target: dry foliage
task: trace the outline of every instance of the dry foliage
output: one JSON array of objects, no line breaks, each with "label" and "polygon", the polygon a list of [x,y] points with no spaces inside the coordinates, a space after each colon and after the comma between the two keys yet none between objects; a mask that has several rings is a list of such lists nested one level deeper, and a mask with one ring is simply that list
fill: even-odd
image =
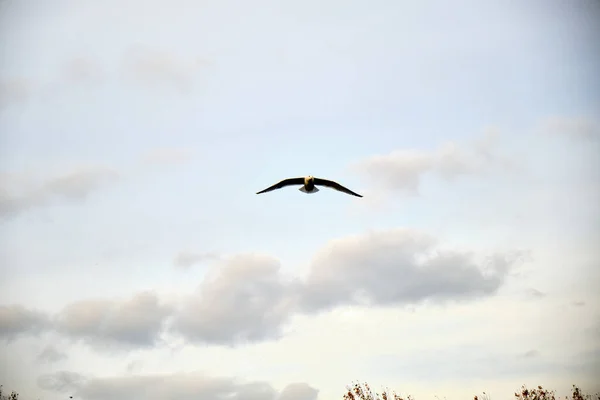
[{"label": "dry foliage", "polygon": [[[381,394],[377,393],[373,394],[372,390],[367,383],[362,384],[356,383],[352,386],[347,388],[347,392],[342,399],[347,400],[405,400],[404,398],[394,392],[390,392],[388,389],[384,390]],[[413,400],[411,396],[407,396],[406,400]]]},{"label": "dry foliage", "polygon": [[[373,393],[370,387],[367,383],[360,384],[355,382],[352,386],[347,387],[347,391],[342,400],[415,400],[410,395],[404,398],[394,392],[390,392],[388,388],[381,393]],[[528,389],[524,384],[518,392],[514,394],[516,400],[559,400],[555,395],[555,391],[550,391],[540,386],[534,389]],[[600,400],[600,394],[590,395],[584,395],[578,387],[573,385],[571,397],[567,396],[564,400]],[[483,392],[483,396],[474,395],[474,400],[492,400],[488,393]]]},{"label": "dry foliage", "polygon": [[3,392],[3,388],[2,390],[3,385],[0,385],[0,400],[18,400],[18,393],[17,393],[13,391],[10,394],[6,395]]},{"label": "dry foliage", "polygon": [[[368,383],[355,383],[351,386],[347,386],[347,393],[343,396],[343,400],[415,400],[409,395],[405,398],[388,389],[383,390],[382,393],[373,393]],[[555,391],[550,391],[540,386],[534,389],[528,389],[524,384],[518,392],[514,393],[515,400],[559,400],[555,395]],[[571,397],[567,396],[564,400],[600,400],[600,393],[596,393],[595,395],[583,394],[577,386],[573,385]],[[9,395],[3,393],[2,385],[0,385],[0,400],[18,400],[19,394],[13,391]],[[491,400],[489,395],[484,392],[481,399],[475,394],[474,400]]]}]

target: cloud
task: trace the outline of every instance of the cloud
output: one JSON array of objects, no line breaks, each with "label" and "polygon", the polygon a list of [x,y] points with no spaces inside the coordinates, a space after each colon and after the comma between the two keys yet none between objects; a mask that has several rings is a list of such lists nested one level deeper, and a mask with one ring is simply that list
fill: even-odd
[{"label": "cloud", "polygon": [[578,117],[553,117],[545,119],[541,124],[540,129],[544,134],[557,135],[561,135],[575,140],[594,141],[600,139],[600,120],[588,117],[580,116]]},{"label": "cloud", "polygon": [[126,80],[132,82],[146,86],[161,86],[165,85],[175,89],[181,93],[189,93],[194,83],[194,74],[201,68],[207,66],[207,61],[201,58],[197,58],[193,60],[183,60],[178,58],[174,55],[166,52],[147,48],[142,46],[133,46],[127,52],[124,57],[122,66],[123,76]]},{"label": "cloud", "polygon": [[394,229],[334,240],[318,252],[311,265],[303,290],[302,301],[304,309],[315,311],[350,304],[389,305],[409,305],[429,300],[436,301],[446,301],[493,295],[502,285],[509,271],[524,256],[519,252],[504,254],[495,254],[484,260],[477,261],[473,253],[442,249],[433,237],[417,231],[406,229]]},{"label": "cloud", "polygon": [[30,208],[45,206],[54,200],[85,201],[90,194],[106,184],[114,182],[120,177],[119,173],[110,168],[98,166],[82,166],[54,176],[34,179],[29,175],[13,173],[0,175],[0,216],[16,215]]},{"label": "cloud", "polygon": [[99,82],[103,80],[105,76],[105,73],[98,63],[91,59],[82,57],[77,57],[70,60],[63,66],[62,73],[63,82],[68,83],[80,83]]},{"label": "cloud", "polygon": [[193,154],[191,150],[183,148],[163,148],[159,149],[155,149],[147,153],[143,157],[143,162],[151,164],[176,164],[184,162],[189,160]]},{"label": "cloud", "polygon": [[133,400],[152,400],[175,399],[181,400],[210,399],[253,400],[317,400],[314,394],[316,390],[304,383],[296,383],[288,386],[279,393],[270,385],[264,382],[240,382],[231,378],[212,377],[199,373],[178,373],[166,375],[139,375],[119,377],[109,377],[101,378],[87,377],[73,372],[61,371],[51,374],[43,375],[38,378],[38,386],[44,389],[54,391],[92,400],[96,399]]},{"label": "cloud", "polygon": [[310,265],[306,279],[291,279],[283,277],[278,261],[269,257],[253,255],[241,255],[222,262],[213,271],[213,277],[205,280],[194,294],[186,299],[174,321],[174,329],[191,341],[223,344],[227,345],[278,338],[287,320],[295,313],[313,313],[344,305],[367,304],[376,306],[409,305],[427,301],[445,302],[493,295],[502,285],[511,268],[523,260],[525,254],[519,251],[477,258],[472,252],[444,250],[434,238],[421,232],[405,229],[396,229],[340,239],[331,242],[318,252]]},{"label": "cloud", "polygon": [[36,334],[42,332],[50,326],[50,322],[46,314],[38,311],[28,309],[21,305],[0,305],[0,338],[10,339],[15,338],[23,334]]},{"label": "cloud", "polygon": [[57,330],[73,338],[83,340],[95,347],[125,348],[130,347],[152,347],[158,343],[165,319],[172,311],[169,306],[161,304],[156,294],[152,292],[143,292],[135,295],[130,299],[122,301],[114,300],[85,300],[67,305],[55,318],[54,323]]},{"label": "cloud", "polygon": [[12,104],[22,103],[28,100],[31,94],[32,87],[28,80],[21,78],[14,77],[14,78],[0,80],[0,110]]},{"label": "cloud", "polygon": [[140,85],[147,87],[166,87],[174,89],[181,93],[189,93],[194,87],[196,73],[212,64],[210,60],[200,56],[183,59],[171,53],[138,45],[130,47],[122,57],[120,65],[104,67],[97,59],[81,56],[75,57],[64,62],[57,74],[48,81],[35,83],[18,76],[0,78],[0,111],[13,104],[23,103],[29,100],[33,95],[42,93],[51,96],[75,85],[94,83],[101,83],[108,79],[112,80],[122,78],[129,84]]},{"label": "cloud", "polygon": [[219,255],[215,253],[210,252],[202,253],[198,253],[186,251],[182,251],[175,256],[173,263],[175,267],[184,268],[188,268],[196,264],[201,263],[205,261],[210,261],[218,259]]},{"label": "cloud", "polygon": [[427,174],[437,175],[447,180],[452,180],[463,175],[480,173],[497,164],[506,167],[512,166],[512,162],[507,158],[499,156],[496,151],[496,145],[499,135],[496,130],[489,129],[483,136],[461,146],[451,142],[444,143],[436,149],[431,151],[412,149],[398,149],[384,155],[375,155],[367,158],[355,164],[352,168],[365,176],[378,187],[413,195],[418,195],[422,178]]},{"label": "cloud", "polygon": [[139,360],[134,360],[127,364],[126,368],[126,372],[130,374],[132,374],[136,372],[139,372],[143,366],[143,362]]},{"label": "cloud", "polygon": [[547,296],[547,294],[534,288],[529,288],[527,292],[531,297],[538,298],[542,298]]},{"label": "cloud", "polygon": [[279,396],[278,400],[316,400],[318,396],[319,391],[305,383],[292,383],[282,390]]},{"label": "cloud", "polygon": [[[519,251],[484,255],[444,248],[437,239],[425,233],[408,229],[392,229],[333,240],[316,253],[304,276],[291,277],[284,274],[278,259],[260,254],[242,254],[222,259],[212,265],[195,291],[179,298],[177,305],[164,305],[155,292],[141,292],[126,300],[85,300],[69,304],[51,319],[53,326],[46,326],[76,340],[82,340],[96,349],[115,348],[119,349],[148,348],[163,343],[162,333],[188,342],[232,346],[281,338],[287,322],[295,315],[316,313],[347,305],[392,306],[409,306],[425,302],[444,303],[491,296],[497,292],[514,266],[523,261],[527,253]],[[28,324],[14,324],[11,332],[27,331]],[[43,322],[44,316],[35,314]]]},{"label": "cloud", "polygon": [[38,377],[37,384],[40,388],[63,393],[67,392],[71,392],[85,383],[87,379],[82,375],[74,372],[64,371],[60,371],[50,374],[46,374]]},{"label": "cloud", "polygon": [[530,350],[520,355],[521,358],[535,358],[540,356],[540,352],[538,350],[532,349],[534,350]]},{"label": "cloud", "polygon": [[53,346],[52,345],[48,345],[38,354],[37,359],[38,361],[51,364],[67,359],[67,355],[63,352],[60,351]]},{"label": "cloud", "polygon": [[221,262],[202,283],[196,292],[186,299],[174,321],[174,329],[190,341],[216,344],[233,345],[249,341],[256,341],[279,337],[282,324],[286,321],[293,311],[293,299],[290,295],[294,287],[294,283],[285,279],[280,272],[280,263],[274,258],[258,255],[248,254],[235,256]]}]

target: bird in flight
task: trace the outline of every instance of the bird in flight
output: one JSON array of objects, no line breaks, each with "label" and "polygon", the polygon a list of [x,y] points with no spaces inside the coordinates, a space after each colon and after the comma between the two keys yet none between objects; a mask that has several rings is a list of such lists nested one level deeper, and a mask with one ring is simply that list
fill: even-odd
[{"label": "bird in flight", "polygon": [[310,194],[318,192],[320,190],[315,185],[325,186],[344,193],[358,197],[364,197],[361,195],[356,193],[334,181],[318,178],[311,176],[303,177],[285,179],[255,194],[259,194],[282,188],[286,186],[295,185],[303,185],[298,189],[305,193]]}]

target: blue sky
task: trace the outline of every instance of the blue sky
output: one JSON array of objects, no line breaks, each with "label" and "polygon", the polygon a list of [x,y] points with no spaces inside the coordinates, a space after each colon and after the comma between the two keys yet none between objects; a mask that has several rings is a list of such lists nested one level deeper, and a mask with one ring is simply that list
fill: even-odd
[{"label": "blue sky", "polygon": [[[342,398],[344,386],[359,378],[423,398],[461,398],[483,392],[509,397],[522,383],[552,385],[565,392],[575,380],[593,390],[593,377],[600,367],[594,356],[600,350],[598,294],[599,227],[600,53],[597,2],[517,1],[325,2],[145,1],[3,1],[0,5],[0,351],[0,383],[28,398],[137,398],[148,386],[148,376],[179,399],[233,393],[239,398],[295,400]],[[325,188],[310,197],[291,188],[257,196],[256,192],[284,178],[309,174],[338,181],[365,196],[357,199]],[[181,257],[197,262],[178,266]]]}]

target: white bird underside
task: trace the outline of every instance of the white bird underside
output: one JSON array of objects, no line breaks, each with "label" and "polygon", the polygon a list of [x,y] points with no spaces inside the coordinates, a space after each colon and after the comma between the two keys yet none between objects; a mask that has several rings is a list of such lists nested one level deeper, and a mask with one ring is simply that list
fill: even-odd
[{"label": "white bird underside", "polygon": [[313,191],[307,191],[305,187],[303,186],[302,186],[298,189],[301,191],[307,194],[313,194],[319,191],[319,190],[316,186],[311,190]]}]

